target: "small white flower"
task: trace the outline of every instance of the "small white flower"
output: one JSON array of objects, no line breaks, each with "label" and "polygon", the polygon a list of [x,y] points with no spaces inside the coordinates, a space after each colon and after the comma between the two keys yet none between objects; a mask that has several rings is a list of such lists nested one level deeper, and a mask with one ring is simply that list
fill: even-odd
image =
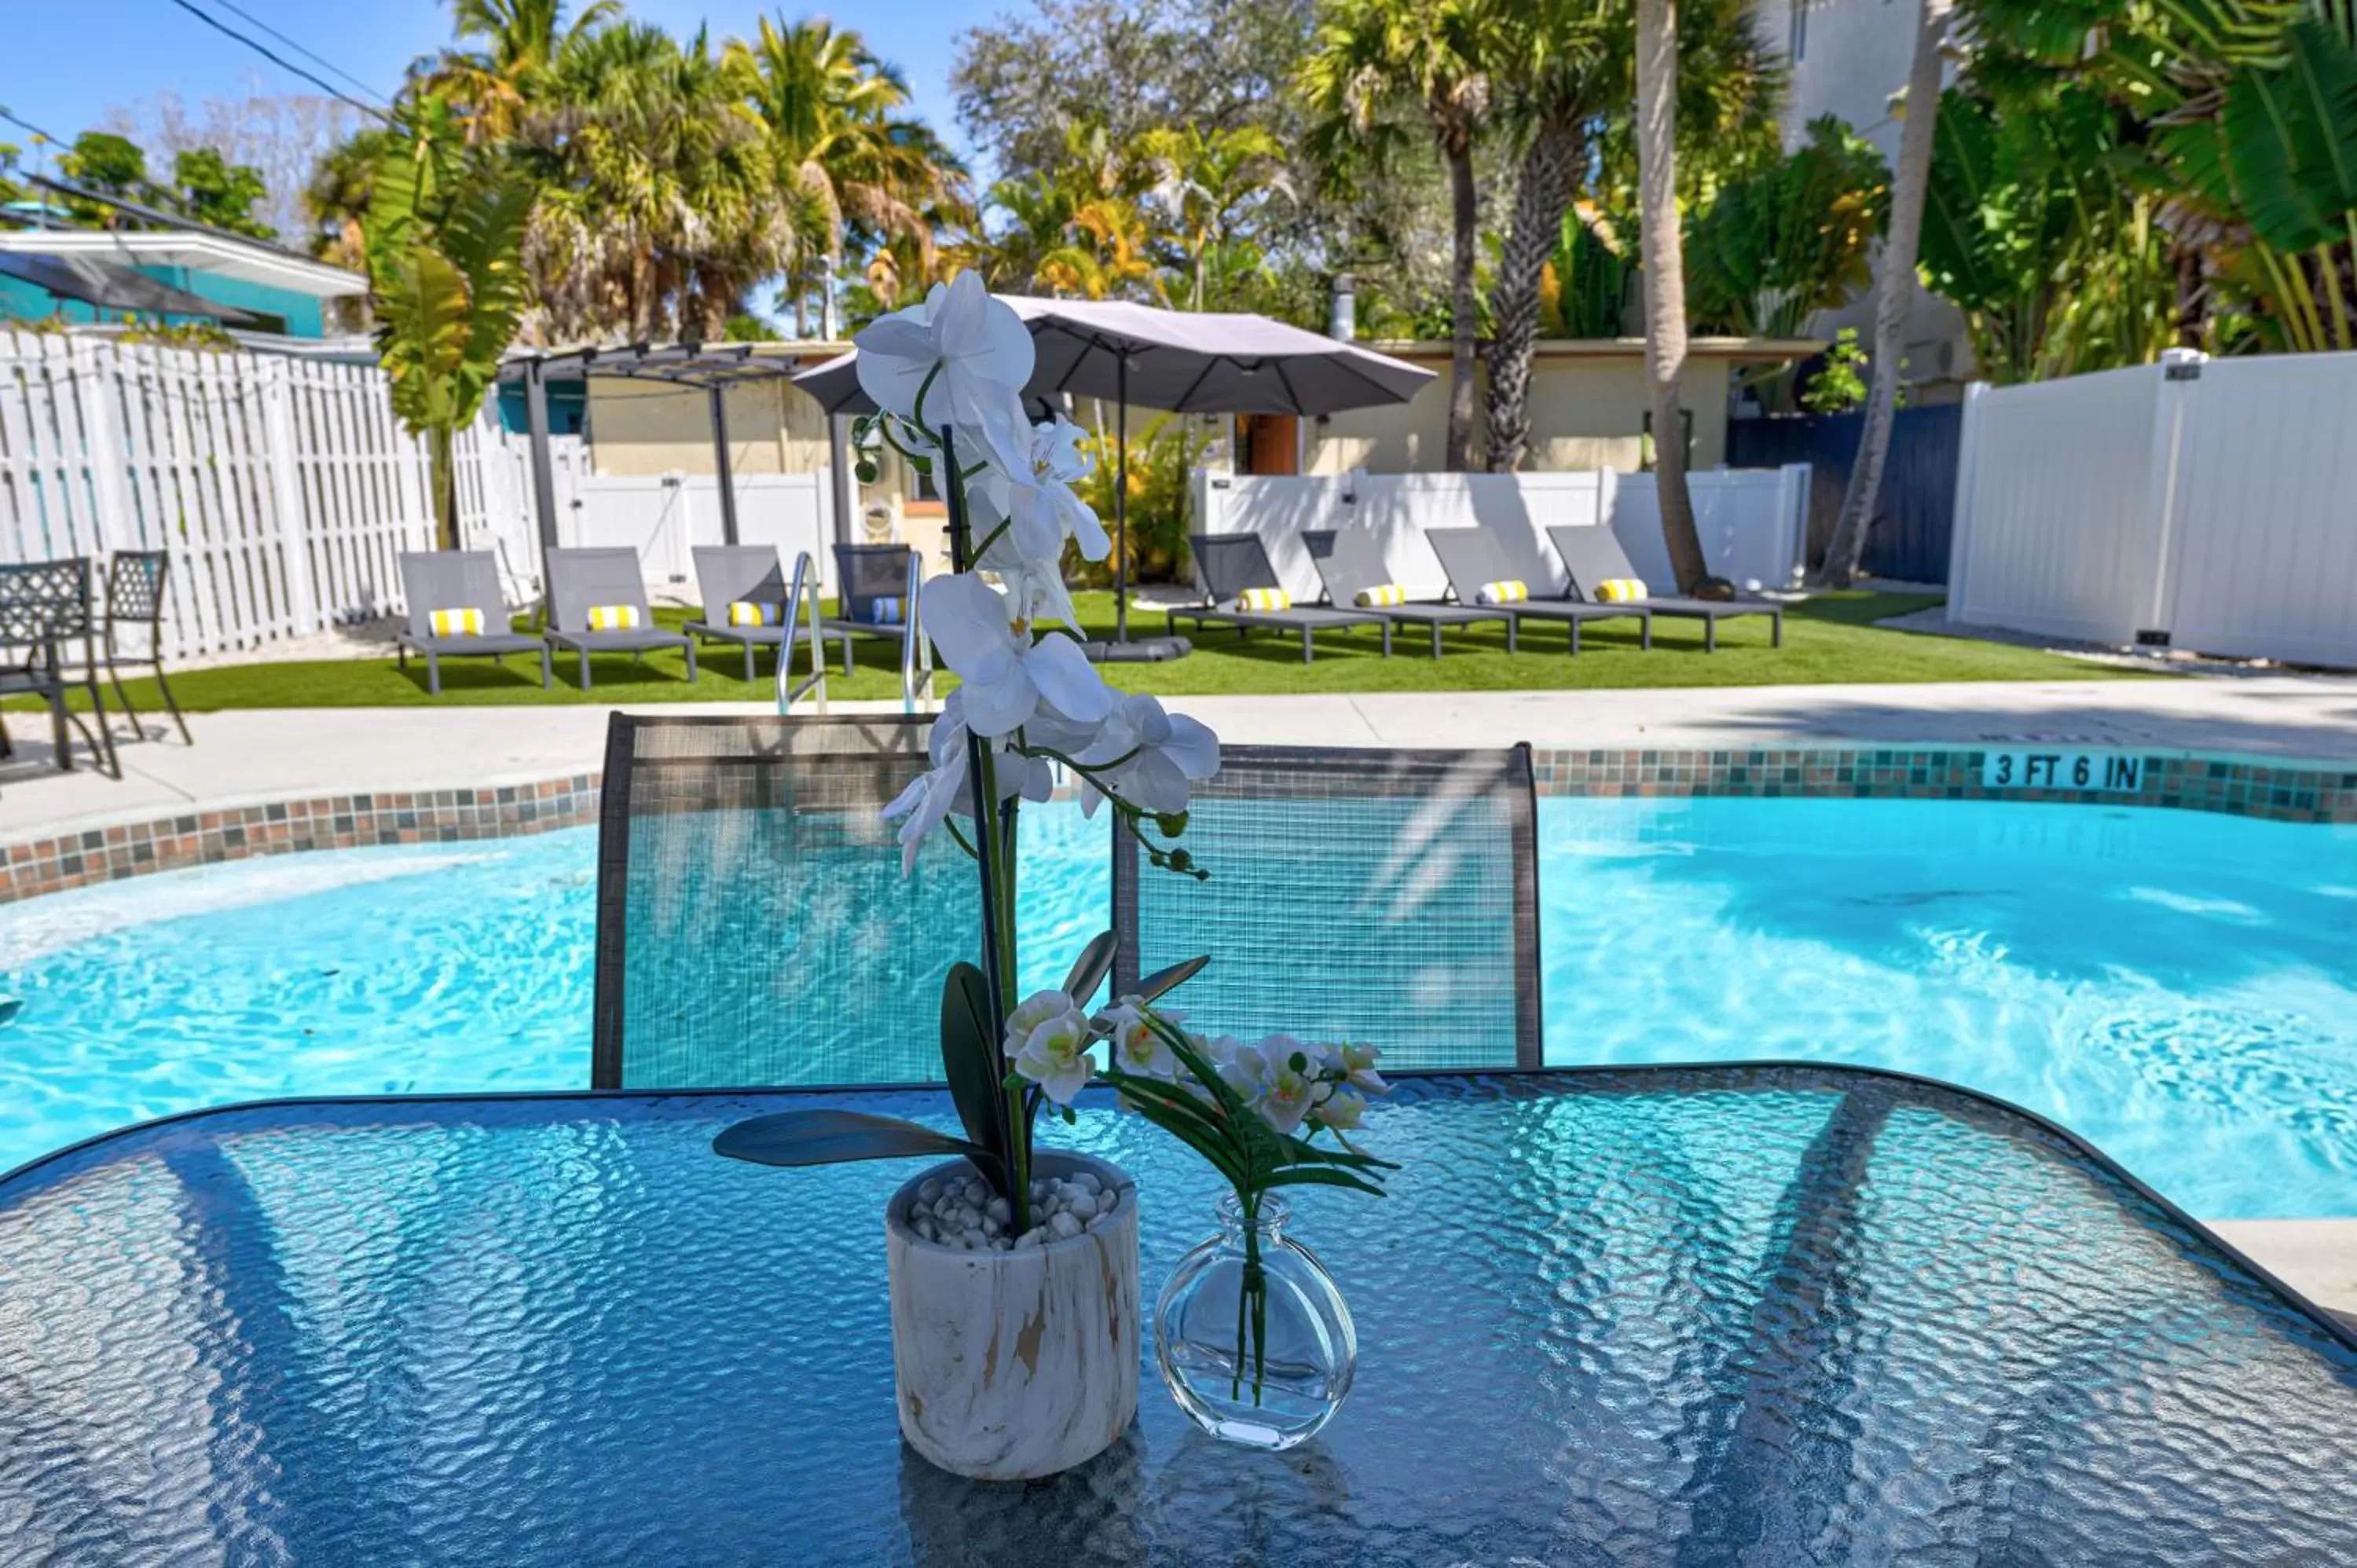
[{"label": "small white flower", "polygon": [[1026,1079],[1039,1086],[1051,1101],[1068,1106],[1092,1076],[1092,1065],[1089,1053],[1092,1041],[1087,1019],[1061,993],[1041,993],[1062,999],[1065,1007],[1030,1026],[1014,1058],[1014,1068]]},{"label": "small white flower", "polygon": [[[929,735],[930,770],[914,780],[881,813],[887,821],[906,817],[898,838],[903,849],[904,875],[910,869],[922,840],[953,812],[971,818],[974,814],[969,760],[971,735],[963,717],[963,691],[951,693]],[[996,786],[1001,800],[1019,796],[1043,802],[1052,796],[1053,772],[1045,760],[1024,757],[1001,750],[995,762]]]},{"label": "small white flower", "polygon": [[[1104,1018],[1111,1027],[1112,1061],[1125,1072],[1165,1079],[1174,1079],[1178,1071],[1178,1058],[1150,1020],[1143,1004],[1135,997],[1125,997],[1105,1010]],[[1184,1015],[1167,1013],[1160,1015],[1166,1023],[1176,1024]]]},{"label": "small white flower", "polygon": [[[952,425],[963,447],[960,462],[982,458],[1015,476],[1031,472],[1031,444],[1020,398],[1035,365],[1036,352],[1028,329],[1012,307],[990,296],[978,274],[964,271],[945,285],[935,285],[922,303],[881,317],[856,336],[860,385],[881,410],[933,430]],[[926,402],[920,417],[916,403],[921,390]]]},{"label": "small white flower", "polygon": [[1345,1073],[1350,1086],[1364,1094],[1380,1096],[1388,1093],[1390,1087],[1376,1069],[1374,1065],[1381,1054],[1380,1049],[1374,1046],[1344,1044],[1335,1048],[1339,1066]]},{"label": "small white flower", "polygon": [[1017,1005],[1006,1019],[1005,1052],[1011,1058],[1019,1053],[1031,1032],[1042,1024],[1076,1010],[1074,1000],[1061,989],[1038,991]]},{"label": "small white flower", "polygon": [[1004,487],[1009,539],[1019,554],[1035,562],[1060,562],[1066,538],[1075,540],[1084,559],[1101,562],[1110,553],[1111,542],[1095,513],[1071,487],[1090,471],[1090,459],[1079,449],[1086,432],[1060,414],[1054,421],[1031,427],[1029,472]]},{"label": "small white flower", "polygon": [[[1217,774],[1220,756],[1217,736],[1206,726],[1187,715],[1168,714],[1157,698],[1143,693],[1122,696],[1113,703],[1092,745],[1073,755],[1082,765],[1107,769],[1099,776],[1124,800],[1151,813],[1174,813],[1187,810],[1193,783]],[[1082,775],[1081,791],[1084,812],[1092,815],[1104,792],[1095,780]]]},{"label": "small white flower", "polygon": [[1360,1126],[1368,1106],[1366,1097],[1353,1090],[1345,1089],[1333,1091],[1316,1107],[1313,1117],[1317,1123],[1338,1133],[1354,1130]]},{"label": "small white flower", "polygon": [[1273,1129],[1283,1134],[1293,1134],[1310,1110],[1317,1080],[1308,1048],[1290,1036],[1277,1035],[1262,1041],[1257,1053],[1263,1062],[1258,1073],[1258,1094],[1255,1108]]},{"label": "small white flower", "polygon": [[1056,634],[1035,642],[1009,624],[1006,602],[977,576],[961,574],[933,578],[922,589],[923,620],[944,662],[960,676],[965,722],[974,733],[994,738],[1012,734],[1036,714],[1043,698],[1063,715],[1086,725],[1099,723],[1113,708],[1114,697],[1075,641]]}]

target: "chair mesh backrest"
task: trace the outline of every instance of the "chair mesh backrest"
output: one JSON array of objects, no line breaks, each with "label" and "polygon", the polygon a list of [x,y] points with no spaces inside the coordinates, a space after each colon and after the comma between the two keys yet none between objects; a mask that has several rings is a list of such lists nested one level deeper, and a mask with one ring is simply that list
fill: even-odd
[{"label": "chair mesh backrest", "polygon": [[[907,596],[911,548],[899,544],[862,545],[838,544],[834,547],[837,564],[839,618],[862,622],[873,620],[870,607],[877,598],[903,598]],[[901,606],[900,622],[909,619],[909,607]]]},{"label": "chair mesh backrest", "polygon": [[979,937],[979,889],[973,864],[944,833],[931,836],[904,880],[895,827],[878,813],[927,765],[925,716],[819,719],[615,716],[610,723],[600,822],[593,1074],[595,1087],[647,1089],[939,1081],[939,999],[950,963],[972,956]]},{"label": "chair mesh backrest", "polygon": [[1196,789],[1182,842],[1208,881],[1151,866],[1127,834],[1116,834],[1114,872],[1117,993],[1171,962],[1208,954],[1212,962],[1170,996],[1192,1029],[1251,1038],[1272,1032],[1379,1045],[1389,1066],[1453,1068],[1539,1065],[1542,1058],[1534,784],[1529,747],[1461,752],[1225,746],[1219,775]]},{"label": "chair mesh backrest", "polygon": [[593,607],[629,605],[639,609],[639,630],[651,629],[654,623],[646,598],[642,570],[637,551],[626,547],[554,548],[547,553],[554,624],[557,630],[578,633],[587,630],[588,611]]},{"label": "chair mesh backrest", "polygon": [[1332,604],[1350,607],[1361,591],[1390,583],[1381,551],[1371,532],[1361,530],[1306,531],[1300,535]]},{"label": "chair mesh backrest", "polygon": [[431,618],[436,610],[473,609],[481,613],[485,632],[505,633],[511,625],[503,606],[495,557],[489,552],[436,552],[404,553],[400,561],[411,636],[423,639],[433,636]]},{"label": "chair mesh backrest", "polygon": [[1232,602],[1247,589],[1282,587],[1282,584],[1257,534],[1189,534],[1190,546],[1198,575],[1209,597],[1215,602]]},{"label": "chair mesh backrest", "polygon": [[1595,585],[1612,579],[1634,579],[1640,576],[1610,527],[1603,525],[1575,526],[1560,525],[1548,528],[1548,537],[1570,576],[1566,596],[1582,600],[1592,598]]},{"label": "chair mesh backrest", "polygon": [[1475,604],[1482,584],[1511,579],[1513,575],[1495,540],[1480,527],[1425,530],[1425,537],[1439,561],[1458,600],[1468,607]]},{"label": "chair mesh backrest", "polygon": [[775,546],[698,546],[692,551],[704,618],[710,624],[725,624],[727,606],[737,601],[782,605],[789,590]]},{"label": "chair mesh backrest", "polygon": [[163,551],[142,552],[116,551],[110,555],[106,575],[105,609],[109,621],[159,624],[164,606],[164,593],[169,564],[168,554]]},{"label": "chair mesh backrest", "polygon": [[51,639],[86,636],[92,627],[90,561],[80,557],[43,562],[0,564],[0,647],[38,646]]}]

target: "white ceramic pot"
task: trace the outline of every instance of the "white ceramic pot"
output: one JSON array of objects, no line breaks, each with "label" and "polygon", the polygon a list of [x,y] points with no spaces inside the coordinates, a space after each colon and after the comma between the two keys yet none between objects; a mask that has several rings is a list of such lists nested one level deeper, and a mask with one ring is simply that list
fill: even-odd
[{"label": "white ceramic pot", "polygon": [[988,1480],[1046,1477],[1081,1464],[1109,1447],[1135,1418],[1140,1362],[1140,1298],[1136,1192],[1129,1176],[1108,1163],[1068,1152],[1038,1151],[1033,1161],[1034,1177],[1090,1173],[1122,1194],[1118,1208],[1096,1229],[1060,1241],[1009,1251],[969,1251],[926,1242],[911,1228],[909,1218],[918,1187],[927,1179],[963,1180],[974,1172],[963,1160],[937,1167],[906,1183],[890,1198],[886,1224],[898,1409],[903,1436],[927,1461],[959,1475]]}]

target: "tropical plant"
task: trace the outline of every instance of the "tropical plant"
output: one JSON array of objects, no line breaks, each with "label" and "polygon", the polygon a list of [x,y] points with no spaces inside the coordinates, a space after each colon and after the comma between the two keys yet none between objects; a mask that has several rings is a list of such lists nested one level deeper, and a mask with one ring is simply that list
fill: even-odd
[{"label": "tropical plant", "polygon": [[196,221],[262,240],[276,239],[276,231],[255,216],[253,209],[269,192],[260,170],[246,165],[231,165],[216,148],[198,148],[181,151],[174,156],[172,170],[174,195],[180,211]]},{"label": "tropical plant", "polygon": [[1889,172],[1880,153],[1835,116],[1824,116],[1808,124],[1806,141],[1790,155],[1755,166],[1720,187],[1688,220],[1684,236],[1691,322],[1701,329],[1749,337],[1788,338],[1796,335],[1813,315],[1846,303],[1871,284],[1870,250],[1889,214]]},{"label": "tropical plant", "polygon": [[1823,415],[1835,415],[1850,412],[1865,403],[1868,386],[1859,372],[1869,366],[1869,358],[1860,345],[1857,328],[1844,327],[1837,331],[1834,344],[1825,351],[1823,363],[1803,387],[1798,400],[1807,413]]},{"label": "tropical plant", "polygon": [[1298,70],[1297,87],[1318,119],[1310,141],[1322,156],[1345,162],[1355,145],[1382,164],[1405,137],[1402,114],[1418,121],[1448,172],[1450,195],[1450,298],[1451,381],[1446,443],[1446,467],[1456,472],[1470,467],[1474,407],[1480,217],[1473,155],[1489,120],[1491,57],[1497,48],[1501,12],[1490,0],[1326,0],[1310,53]]},{"label": "tropical plant", "polygon": [[619,0],[594,0],[568,21],[564,0],[452,0],[453,29],[457,38],[480,46],[471,50],[447,50],[421,65],[414,74],[424,90],[455,105],[473,139],[490,142],[517,135],[535,105],[545,98],[548,76],[565,48],[622,16]]},{"label": "tropical plant", "polygon": [[[1294,194],[1280,143],[1260,125],[1208,131],[1199,125],[1150,128],[1136,140],[1137,156],[1155,172],[1154,196],[1172,221],[1191,280],[1188,307],[1200,311],[1209,307],[1221,283],[1264,268],[1265,255],[1246,233],[1258,209],[1273,199],[1290,199]],[[1238,258],[1248,258],[1239,274]]]},{"label": "tropical plant", "polygon": [[1685,478],[1685,442],[1663,434],[1685,429],[1680,394],[1687,334],[1676,176],[1676,123],[1679,62],[1676,0],[1636,0],[1637,142],[1645,314],[1645,359],[1658,502],[1668,557],[1679,593],[1693,596],[1704,586],[1709,575],[1697,532]]},{"label": "tropical plant", "polygon": [[[102,131],[85,131],[77,136],[71,147],[59,155],[58,168],[63,179],[92,194],[129,200],[145,200],[152,196],[144,153],[139,146],[122,135]],[[113,228],[121,220],[117,209],[67,194],[59,199],[77,226]]]},{"label": "tropical plant", "polygon": [[1562,218],[1556,243],[1543,270],[1540,291],[1540,322],[1542,336],[1574,338],[1609,338],[1622,336],[1631,270],[1609,228],[1594,210],[1576,204]]},{"label": "tropical plant", "polygon": [[520,256],[534,196],[533,186],[505,153],[468,144],[466,124],[448,105],[429,96],[411,103],[376,172],[366,228],[376,347],[396,418],[428,444],[433,509],[441,548],[458,546],[453,448],[456,432],[474,420],[522,317],[527,282]]},{"label": "tropical plant", "polygon": [[[1126,456],[1126,581],[1187,581],[1192,576],[1188,541],[1192,509],[1192,476],[1212,437],[1198,417],[1168,413],[1155,415],[1130,433]],[[1093,465],[1076,487],[1082,499],[1107,523],[1116,515],[1115,489],[1123,465],[1117,460],[1113,433],[1092,434],[1085,446]],[[1105,587],[1114,581],[1115,556],[1087,561],[1076,548],[1066,553],[1066,577],[1079,586]]]}]

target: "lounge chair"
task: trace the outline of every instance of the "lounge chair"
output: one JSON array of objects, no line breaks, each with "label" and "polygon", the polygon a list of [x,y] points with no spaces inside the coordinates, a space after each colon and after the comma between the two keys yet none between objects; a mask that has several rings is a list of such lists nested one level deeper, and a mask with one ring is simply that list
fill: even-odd
[{"label": "lounge chair", "polygon": [[1166,628],[1171,631],[1181,618],[1193,622],[1199,635],[1205,622],[1235,626],[1241,639],[1254,628],[1299,633],[1305,664],[1314,659],[1314,635],[1320,630],[1344,630],[1370,625],[1381,628],[1384,657],[1391,653],[1392,620],[1372,611],[1298,605],[1280,610],[1245,610],[1236,607],[1246,590],[1282,588],[1260,539],[1255,534],[1189,534],[1196,570],[1210,602],[1200,607],[1179,607],[1166,610]]},{"label": "lounge chair", "polygon": [[[1441,563],[1459,604],[1478,606],[1480,588],[1487,584],[1514,579],[1514,575],[1494,538],[1481,528],[1426,529],[1425,536]],[[1579,653],[1581,628],[1587,622],[1613,618],[1635,618],[1639,623],[1641,648],[1651,649],[1651,618],[1645,606],[1575,603],[1557,597],[1536,596],[1509,605],[1487,607],[1509,610],[1516,620],[1542,620],[1568,624],[1570,652]]]},{"label": "lounge chair", "polygon": [[[408,627],[396,634],[399,666],[405,670],[410,652],[421,653],[426,660],[428,694],[440,694],[439,661],[446,658],[489,657],[502,663],[508,654],[527,653],[538,656],[544,688],[553,683],[549,646],[540,638],[514,632],[502,598],[494,555],[488,552],[436,552],[403,553],[399,562],[408,609]],[[433,622],[439,611],[453,628],[437,634]],[[479,631],[457,630],[459,620],[469,616]]]},{"label": "lounge chair", "polygon": [[1329,601],[1338,607],[1362,608],[1399,625],[1429,627],[1434,659],[1443,654],[1442,634],[1445,627],[1500,623],[1505,627],[1509,653],[1517,651],[1517,629],[1513,617],[1506,609],[1419,601],[1383,606],[1358,604],[1359,594],[1392,584],[1372,534],[1363,530],[1304,531],[1301,536],[1324,585]]},{"label": "lounge chair", "polygon": [[[682,629],[693,638],[739,644],[743,651],[745,681],[756,680],[756,648],[778,648],[780,660],[790,658],[795,608],[789,585],[774,546],[695,546],[693,556],[701,598],[701,619],[686,622]],[[740,603],[769,607],[769,621],[744,625],[731,624],[731,606]],[[845,663],[849,666],[848,638],[845,634]]]},{"label": "lounge chair", "polygon": [[[1641,579],[1609,525],[1549,527],[1547,535],[1570,575],[1569,596],[1575,600],[1593,601],[1597,584],[1614,579]],[[1717,623],[1748,616],[1765,615],[1771,619],[1771,646],[1781,647],[1783,606],[1774,601],[1757,599],[1714,601],[1672,596],[1658,596],[1649,593],[1641,603],[1656,616],[1700,619],[1705,623],[1705,651],[1715,651]]]},{"label": "lounge chair", "polygon": [[909,546],[899,544],[834,545],[837,572],[837,615],[822,619],[822,628],[842,637],[845,674],[854,671],[852,638],[866,636],[903,643],[917,607],[909,602],[912,576],[921,585],[921,578],[913,570],[918,553]]},{"label": "lounge chair", "polygon": [[[697,680],[695,644],[692,638],[657,627],[646,597],[639,554],[632,547],[554,548],[546,553],[554,621],[545,637],[552,645],[577,652],[582,690],[591,688],[591,657],[593,653],[625,652],[640,655],[657,650],[678,649],[684,651],[688,681]],[[631,626],[609,628],[592,628],[591,611],[609,607],[627,610]]]}]

